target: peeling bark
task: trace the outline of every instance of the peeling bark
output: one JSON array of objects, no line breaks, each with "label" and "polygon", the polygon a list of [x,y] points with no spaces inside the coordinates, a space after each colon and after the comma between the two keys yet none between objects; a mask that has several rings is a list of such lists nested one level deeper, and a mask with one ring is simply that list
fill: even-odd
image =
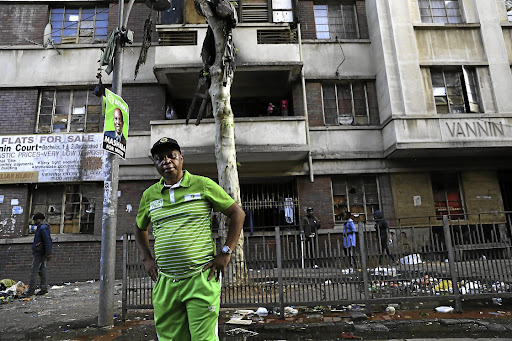
[{"label": "peeling bark", "polygon": [[[217,165],[219,184],[241,206],[240,189],[237,166],[234,130],[234,117],[230,103],[230,91],[234,75],[234,49],[231,42],[231,32],[236,23],[228,9],[233,9],[229,2],[224,0],[218,1],[194,0],[195,8],[199,14],[205,16],[212,34],[207,34],[203,44],[202,55],[204,66],[204,73],[209,79],[209,93],[212,105],[216,128],[215,152]],[[247,269],[243,249],[244,238],[242,231],[233,257],[226,270],[225,276],[229,277],[231,282],[235,284],[245,284],[247,280]],[[219,236],[223,243],[227,236],[228,218],[224,215],[220,215],[219,230]],[[229,60],[232,53],[232,60]]]}]

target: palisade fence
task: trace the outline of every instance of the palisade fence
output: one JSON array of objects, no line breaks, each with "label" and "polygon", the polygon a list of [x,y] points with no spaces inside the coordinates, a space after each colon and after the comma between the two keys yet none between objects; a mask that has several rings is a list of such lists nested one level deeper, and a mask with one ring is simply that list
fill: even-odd
[{"label": "palisade fence", "polygon": [[[450,217],[419,217],[390,220],[391,231],[389,245],[390,255],[383,253],[373,221],[358,221],[357,245],[352,254],[343,248],[343,233],[326,231],[307,241],[298,229],[275,227],[275,233],[269,232],[259,236],[244,236],[244,260],[234,252],[231,258],[232,265],[222,280],[221,307],[278,307],[283,316],[285,306],[341,305],[351,303],[365,303],[368,310],[372,305],[393,302],[455,299],[456,310],[460,311],[462,298],[512,296],[511,212],[493,212],[476,214],[464,214]],[[128,309],[152,308],[151,297],[153,283],[145,271],[132,235],[128,234],[124,236],[123,310],[124,318]],[[247,275],[242,283],[236,281],[233,271]],[[217,239],[217,247],[222,246]]]}]

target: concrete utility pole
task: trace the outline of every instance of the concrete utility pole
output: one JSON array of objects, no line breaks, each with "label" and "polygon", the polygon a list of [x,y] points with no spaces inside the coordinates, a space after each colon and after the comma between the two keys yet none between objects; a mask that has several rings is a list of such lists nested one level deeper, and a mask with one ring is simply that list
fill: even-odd
[{"label": "concrete utility pole", "polygon": [[[114,313],[114,295],[115,273],[116,241],[117,212],[118,194],[119,168],[119,157],[113,153],[107,152],[104,168],[104,195],[103,204],[102,227],[101,253],[100,266],[100,289],[99,302],[98,327],[110,327],[114,325],[113,317]],[[121,44],[118,40],[115,47],[112,91],[121,97],[122,94],[123,52]],[[120,32],[122,32],[124,4],[123,0],[119,0],[118,17],[118,27]]]}]

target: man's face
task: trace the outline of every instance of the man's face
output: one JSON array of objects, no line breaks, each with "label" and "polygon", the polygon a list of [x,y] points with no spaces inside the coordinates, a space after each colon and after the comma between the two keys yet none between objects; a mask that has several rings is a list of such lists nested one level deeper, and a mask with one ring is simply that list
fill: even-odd
[{"label": "man's face", "polygon": [[122,133],[124,123],[123,118],[122,111],[121,113],[120,109],[116,108],[114,112],[114,122],[115,130],[118,135]]},{"label": "man's face", "polygon": [[179,180],[182,176],[183,162],[183,157],[179,151],[174,149],[171,147],[162,147],[154,153],[153,158],[155,166],[159,174],[167,180],[171,180],[175,181]]},{"label": "man's face", "polygon": [[314,215],[313,214],[313,210],[311,209],[306,211],[308,216]]}]

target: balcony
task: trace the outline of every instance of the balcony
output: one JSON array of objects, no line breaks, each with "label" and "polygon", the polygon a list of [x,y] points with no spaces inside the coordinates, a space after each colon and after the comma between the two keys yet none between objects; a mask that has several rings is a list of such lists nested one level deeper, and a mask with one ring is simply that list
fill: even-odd
[{"label": "balcony", "polygon": [[[235,141],[237,152],[237,160],[241,165],[238,170],[242,176],[254,176],[279,172],[290,175],[304,174],[303,164],[307,159],[309,149],[306,139],[306,123],[304,117],[269,117],[235,118]],[[132,173],[141,179],[155,176],[154,167],[150,165],[148,155],[151,145],[164,136],[175,138],[180,143],[185,159],[186,169],[191,171],[210,176],[216,176],[216,164],[214,147],[215,143],[215,124],[212,118],[202,120],[199,126],[192,124],[186,125],[184,120],[151,121],[151,135],[130,136],[127,158],[123,163],[121,177],[124,179]]]},{"label": "balcony", "polygon": [[[278,23],[260,23],[256,24],[239,24],[233,31],[233,40],[237,49],[237,67],[234,81],[231,91],[232,97],[266,97],[270,93],[275,96],[284,96],[289,92],[290,84],[298,79],[302,65],[300,58],[296,30],[290,28],[290,24]],[[160,84],[166,84],[173,99],[184,99],[193,97],[197,85],[199,72],[202,68],[202,63],[200,55],[202,44],[206,35],[207,25],[203,24],[171,25],[158,25],[157,29],[160,39],[160,46],[156,47],[154,72]]]}]

